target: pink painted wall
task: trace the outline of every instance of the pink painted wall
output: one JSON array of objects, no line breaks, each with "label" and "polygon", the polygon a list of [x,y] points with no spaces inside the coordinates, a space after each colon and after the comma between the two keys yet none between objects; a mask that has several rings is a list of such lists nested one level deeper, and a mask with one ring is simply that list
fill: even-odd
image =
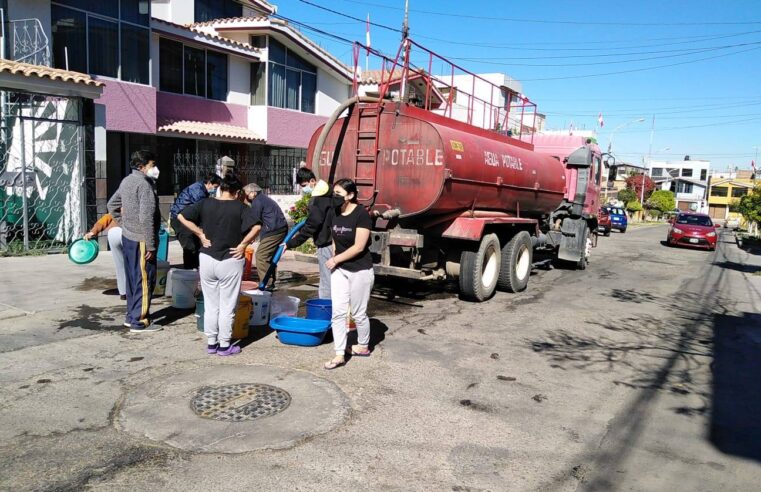
[{"label": "pink painted wall", "polygon": [[328,120],[327,117],[290,110],[268,107],[267,138],[267,144],[279,146],[302,148],[307,148],[310,138],[317,128]]},{"label": "pink painted wall", "polygon": [[104,80],[105,84],[101,97],[94,102],[105,105],[106,109],[106,129],[112,131],[120,131],[138,133],[147,133],[152,134],[156,133],[156,88],[149,86],[123,82],[108,79]]},{"label": "pink painted wall", "polygon": [[158,120],[186,120],[218,123],[248,128],[248,106],[232,104],[190,96],[162,92],[158,92],[156,106]]}]

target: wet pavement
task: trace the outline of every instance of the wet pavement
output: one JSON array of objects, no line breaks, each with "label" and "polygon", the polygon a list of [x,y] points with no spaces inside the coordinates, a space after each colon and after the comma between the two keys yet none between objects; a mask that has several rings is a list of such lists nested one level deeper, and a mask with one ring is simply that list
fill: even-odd
[{"label": "wet pavement", "polygon": [[[753,490],[761,478],[761,404],[760,369],[761,257],[740,250],[725,233],[717,253],[664,247],[665,228],[656,226],[601,238],[588,270],[537,269],[524,293],[499,294],[484,304],[461,301],[452,285],[380,281],[371,300],[373,356],[352,359],[343,368],[328,372],[321,366],[334,353],[329,342],[317,347],[284,346],[269,330],[253,330],[240,355],[227,358],[208,356],[191,312],[173,310],[165,298],[154,302],[166,328],[156,334],[131,335],[119,326],[123,309],[113,289],[110,259],[106,253],[87,268],[75,267],[61,257],[0,259],[0,265],[9,277],[0,290],[0,490],[134,490],[333,490],[337,489],[402,490]],[[217,422],[194,413],[190,403],[203,387],[262,384],[285,390],[292,400],[281,412],[245,423]],[[280,292],[306,299],[316,296],[315,265],[285,260]],[[267,397],[245,391],[226,397],[219,410],[244,410],[253,403],[265,404]]]}]

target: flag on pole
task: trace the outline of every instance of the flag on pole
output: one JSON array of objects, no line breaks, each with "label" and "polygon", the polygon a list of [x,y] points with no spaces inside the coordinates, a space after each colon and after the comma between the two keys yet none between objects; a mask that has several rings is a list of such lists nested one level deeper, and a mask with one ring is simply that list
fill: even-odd
[{"label": "flag on pole", "polygon": [[368,12],[367,16],[366,25],[366,44],[367,48],[371,48],[370,24],[370,17]]},{"label": "flag on pole", "polygon": [[598,115],[598,123],[601,128],[604,127],[604,119],[602,114],[601,111]]}]

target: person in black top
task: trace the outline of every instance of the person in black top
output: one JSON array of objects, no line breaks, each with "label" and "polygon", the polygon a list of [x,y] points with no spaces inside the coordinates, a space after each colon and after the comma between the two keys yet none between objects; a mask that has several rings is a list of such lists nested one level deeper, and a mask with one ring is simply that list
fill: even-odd
[{"label": "person in black top", "polygon": [[[271,264],[279,246],[283,241],[288,232],[288,226],[284,215],[278,204],[263,193],[261,187],[254,183],[249,183],[243,189],[245,202],[249,205],[256,224],[254,237],[259,236],[259,243],[255,253],[256,266],[260,282],[262,281]],[[273,285],[276,279],[276,269],[271,278]]]},{"label": "person in black top", "polygon": [[178,220],[198,237],[201,245],[199,270],[204,300],[204,331],[208,339],[207,353],[224,356],[238,354],[241,350],[239,346],[230,344],[233,322],[237,306],[245,260],[244,256],[245,250],[258,231],[254,228],[256,221],[248,207],[238,200],[242,185],[236,177],[230,176],[223,179],[220,186],[221,195],[217,199],[207,198],[184,209],[178,216]]},{"label": "person in black top", "polygon": [[327,267],[331,269],[332,331],[334,339],[335,357],[324,365],[325,369],[334,369],[344,364],[347,340],[347,317],[350,310],[357,327],[358,345],[352,346],[351,354],[357,356],[369,356],[370,323],[367,314],[367,307],[374,282],[374,272],[369,240],[372,227],[372,220],[365,208],[357,203],[357,186],[351,179],[341,179],[334,184],[334,196],[343,200],[343,204],[328,218],[334,244],[335,255],[327,261]]},{"label": "person in black top", "polygon": [[303,167],[297,171],[296,181],[305,193],[312,193],[308,206],[308,213],[305,225],[299,231],[291,240],[285,243],[286,249],[295,249],[311,238],[317,248],[317,256],[320,274],[320,278],[318,296],[322,299],[327,299],[331,297],[330,281],[331,271],[327,268],[326,263],[333,255],[332,239],[329,225],[327,220],[329,215],[335,207],[344,202],[341,198],[339,203],[334,204],[334,198],[330,192],[330,186],[323,180],[318,181],[311,170]]}]

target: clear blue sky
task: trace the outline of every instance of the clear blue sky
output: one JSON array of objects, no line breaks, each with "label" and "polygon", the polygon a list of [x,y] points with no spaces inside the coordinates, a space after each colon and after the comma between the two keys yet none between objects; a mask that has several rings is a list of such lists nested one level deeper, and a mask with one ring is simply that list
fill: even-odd
[{"label": "clear blue sky", "polygon": [[[680,159],[685,155],[712,160],[712,169],[725,169],[729,164],[748,169],[761,141],[761,0],[732,0],[724,2],[701,0],[644,0],[636,2],[590,0],[582,2],[560,1],[509,2],[494,0],[449,1],[410,0],[411,38],[477,73],[503,72],[521,81],[525,92],[547,116],[548,128],[596,128],[598,112],[604,114],[605,126],[598,132],[602,147],[607,146],[611,131],[620,125],[645,117],[645,122],[632,123],[615,132],[613,148],[620,160],[638,163],[648,154],[651,122],[655,114],[654,159]],[[343,37],[364,42],[366,25],[296,0],[274,0],[279,14]],[[309,2],[363,19],[369,12],[372,22],[398,28],[402,23],[404,0],[310,0]],[[372,25],[372,46],[387,53],[396,52],[401,35]],[[303,32],[349,64],[352,47],[302,28]]]}]

